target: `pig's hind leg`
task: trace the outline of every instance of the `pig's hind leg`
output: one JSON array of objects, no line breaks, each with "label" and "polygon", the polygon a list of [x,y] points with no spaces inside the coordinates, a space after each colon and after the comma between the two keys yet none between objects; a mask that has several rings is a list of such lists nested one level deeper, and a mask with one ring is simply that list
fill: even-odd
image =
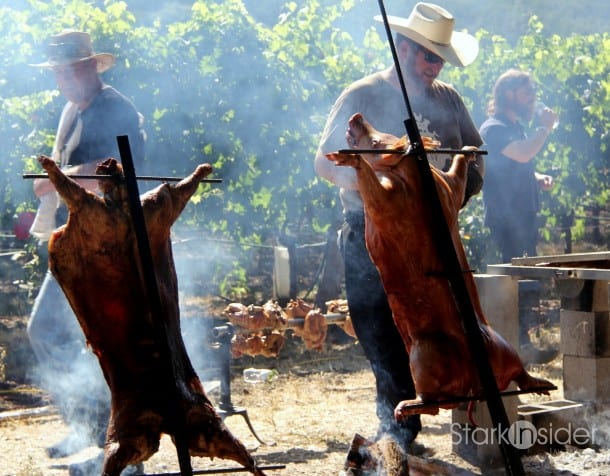
[{"label": "pig's hind leg", "polygon": [[483,334],[486,338],[486,344],[493,371],[499,391],[504,391],[512,381],[515,381],[521,390],[532,391],[536,393],[549,394],[548,390],[544,390],[539,392],[535,392],[535,388],[546,388],[554,386],[550,381],[532,376],[528,373],[515,349],[499,334],[489,326],[482,326]]},{"label": "pig's hind leg", "polygon": [[[395,409],[395,418],[401,420],[413,414],[424,414],[437,415],[439,410],[437,403],[449,400],[453,397],[460,397],[468,394],[472,384],[470,377],[472,373],[464,370],[464,364],[463,360],[464,350],[460,350],[459,341],[446,334],[438,332],[425,335],[418,335],[409,351],[410,365],[417,395],[416,399],[403,401],[399,403]],[[441,408],[451,408],[443,404]]]}]

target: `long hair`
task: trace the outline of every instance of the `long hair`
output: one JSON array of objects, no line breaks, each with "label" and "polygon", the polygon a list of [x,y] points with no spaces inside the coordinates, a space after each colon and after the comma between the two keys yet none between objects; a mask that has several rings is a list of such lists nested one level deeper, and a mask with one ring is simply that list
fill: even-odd
[{"label": "long hair", "polygon": [[508,70],[497,79],[493,88],[492,97],[488,103],[487,112],[489,116],[505,111],[508,105],[507,92],[510,91],[514,91],[532,82],[532,78],[530,73],[514,68]]}]

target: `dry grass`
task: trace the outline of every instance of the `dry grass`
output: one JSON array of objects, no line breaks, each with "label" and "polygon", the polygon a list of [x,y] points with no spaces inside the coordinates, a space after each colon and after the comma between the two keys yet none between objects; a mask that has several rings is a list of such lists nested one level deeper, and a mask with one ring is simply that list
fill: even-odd
[{"label": "dry grass", "polygon": [[[372,375],[358,345],[352,341],[341,345],[327,345],[323,352],[306,350],[298,338],[289,339],[278,359],[243,357],[232,362],[232,402],[238,409],[245,409],[258,436],[268,444],[262,444],[255,438],[241,415],[236,414],[225,419],[228,427],[250,450],[261,465],[279,465],[285,468],[268,471],[268,476],[325,476],[341,474],[350,444],[356,432],[366,437],[373,435],[377,424],[374,406],[374,384]],[[92,448],[70,458],[51,460],[47,458],[44,449],[62,438],[68,431],[56,415],[41,418],[0,422],[0,451],[2,455],[1,476],[41,475],[48,476],[65,476],[68,463],[91,457],[95,453]],[[505,473],[501,463],[496,469],[481,469],[477,462],[452,452],[450,428],[451,411],[441,410],[439,416],[423,416],[424,429],[416,441],[421,445],[418,457],[411,456],[413,474],[500,475]],[[561,475],[596,476],[610,473],[610,457],[607,451],[579,450],[571,447],[569,452],[541,453],[522,458],[529,476]],[[179,471],[176,450],[169,438],[163,436],[160,451],[144,464],[146,475]],[[277,369],[277,377],[268,382],[253,384],[243,382],[242,371],[248,367]],[[529,367],[533,374],[551,379],[561,390],[561,356],[548,365]],[[193,458],[193,470],[209,470],[236,466],[230,461]],[[562,398],[559,392],[549,397],[527,395],[527,401]],[[548,329],[539,338],[556,339],[557,327]],[[218,398],[218,391],[211,391],[210,398],[215,402]]]}]

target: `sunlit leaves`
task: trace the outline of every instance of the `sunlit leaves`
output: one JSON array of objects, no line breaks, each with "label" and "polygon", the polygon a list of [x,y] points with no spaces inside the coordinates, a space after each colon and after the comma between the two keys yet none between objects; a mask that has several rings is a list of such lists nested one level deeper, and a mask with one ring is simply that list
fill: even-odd
[{"label": "sunlit leaves", "polygon": [[[543,35],[544,27],[536,17],[530,21],[531,32],[520,37],[516,45],[511,45],[506,39],[480,31],[477,35],[481,42],[481,51],[474,65],[463,69],[445,68],[442,74],[463,93],[477,124],[485,119],[485,107],[496,78],[508,68],[517,67],[530,71],[537,80],[540,98],[560,114],[560,123],[549,139],[547,145],[536,158],[537,170],[554,176],[556,184],[551,193],[542,193],[542,215],[547,219],[541,233],[542,239],[558,244],[565,238],[565,224],[571,213],[594,201],[603,202],[603,206],[608,207],[606,190],[610,188],[609,177],[607,172],[610,161],[607,132],[610,128],[608,109],[610,98],[608,83],[610,75],[610,51],[607,34],[577,35],[563,38],[557,35]],[[471,216],[483,216],[482,205],[475,201],[462,214],[462,224],[470,238],[468,245],[476,263],[484,258],[484,247],[477,245],[487,240],[485,227],[472,227]],[[579,227],[580,223],[577,217],[574,227]]]},{"label": "sunlit leaves", "polygon": [[[97,50],[115,53],[118,62],[103,78],[131,98],[143,114],[148,135],[147,158],[150,173],[185,175],[201,162],[211,163],[222,184],[201,187],[181,217],[188,226],[237,242],[274,239],[282,231],[306,223],[322,234],[340,214],[336,188],[314,176],[313,163],[317,142],[332,103],[345,86],[364,75],[387,67],[392,60],[385,36],[371,17],[360,18],[365,1],[195,0],[179,19],[168,21],[165,17],[145,24],[129,9],[130,1],[27,0],[29,8],[21,11],[3,7],[0,17],[4,53],[0,59],[0,133],[8,143],[0,172],[2,219],[6,222],[17,207],[36,206],[30,187],[5,181],[15,166],[35,167],[31,160],[38,152],[48,151],[63,101],[58,97],[52,76],[26,65],[44,60],[43,46],[49,34],[70,27],[90,30]],[[466,68],[443,67],[441,78],[457,86],[478,125],[485,119],[485,107],[496,77],[510,67],[521,67],[534,73],[542,99],[560,113],[560,125],[537,160],[539,170],[554,174],[557,184],[553,192],[543,195],[543,213],[547,220],[546,239],[560,241],[563,229],[559,224],[570,211],[593,201],[607,207],[609,184],[610,78],[610,39],[608,34],[561,36],[548,33],[539,18],[530,19],[528,32],[514,42],[485,30],[476,31],[482,49],[474,64]],[[462,213],[464,238],[474,267],[487,252],[481,198],[476,196]],[[231,272],[232,260],[218,267],[235,286],[245,276],[239,271]],[[246,252],[238,256],[246,262]]]}]

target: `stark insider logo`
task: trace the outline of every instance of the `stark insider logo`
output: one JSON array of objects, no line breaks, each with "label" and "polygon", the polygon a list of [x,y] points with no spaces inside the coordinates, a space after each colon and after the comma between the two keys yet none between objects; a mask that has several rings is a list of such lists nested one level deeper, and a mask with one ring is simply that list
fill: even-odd
[{"label": "stark insider logo", "polygon": [[537,444],[542,445],[554,444],[561,445],[580,445],[585,446],[593,443],[593,435],[588,429],[579,427],[574,428],[571,423],[566,426],[554,428],[552,423],[547,427],[537,428],[531,422],[524,420],[515,421],[509,428],[500,432],[498,428],[487,428],[467,426],[463,427],[458,423],[452,424],[451,431],[454,444],[468,444],[473,443],[479,445],[509,443],[517,449],[526,450]]}]

